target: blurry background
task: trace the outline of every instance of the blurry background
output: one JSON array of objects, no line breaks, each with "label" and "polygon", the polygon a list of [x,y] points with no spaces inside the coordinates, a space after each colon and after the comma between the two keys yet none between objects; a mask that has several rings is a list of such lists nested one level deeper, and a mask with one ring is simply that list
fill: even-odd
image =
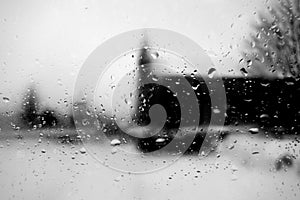
[{"label": "blurry background", "polygon": [[37,85],[43,106],[56,106],[62,112],[66,111],[71,99],[73,87],[78,71],[89,54],[104,41],[117,34],[134,29],[148,27],[168,29],[178,32],[192,39],[205,49],[211,58],[224,74],[232,76],[242,76],[239,70],[240,50],[250,28],[251,20],[256,18],[258,10],[264,10],[269,3],[258,0],[236,0],[230,1],[220,0],[186,1],[150,1],[71,1],[49,1],[45,2],[35,1],[9,1],[3,0],[0,7],[0,36],[1,40],[0,51],[0,78],[1,82],[0,87],[1,97],[8,97],[12,101],[0,104],[0,109],[4,111],[13,110],[21,104],[21,99],[26,87],[33,83]]},{"label": "blurry background", "polygon": [[[299,140],[298,133],[300,114],[299,110],[299,65],[295,60],[299,59],[299,39],[290,37],[292,29],[299,36],[297,27],[300,17],[288,11],[291,6],[281,7],[288,17],[263,17],[283,1],[242,0],[160,1],[110,1],[82,0],[66,1],[52,0],[43,2],[36,0],[21,1],[13,0],[1,0],[0,5],[0,192],[2,199],[116,199],[122,197],[130,199],[252,199],[298,199],[300,188]],[[198,154],[185,155],[171,166],[155,173],[136,175],[115,171],[97,162],[76,135],[71,109],[73,90],[77,75],[82,65],[93,50],[106,40],[123,32],[146,27],[168,29],[185,35],[200,45],[210,57],[226,83],[228,103],[227,122],[220,143],[207,158],[201,159]],[[120,135],[110,134],[112,141],[107,147],[109,155],[105,158],[113,160],[117,157],[126,162],[127,157],[120,157],[118,146],[129,148],[138,154],[149,149],[142,142],[136,143],[143,147],[139,150]],[[272,59],[287,57],[288,63],[281,65],[287,69],[298,68],[297,70],[281,74],[280,67],[273,66]],[[165,162],[167,156],[151,158],[143,157],[146,163]],[[259,56],[247,52],[255,51],[255,47],[268,50]],[[256,62],[257,66],[270,65],[272,73],[266,73],[266,68],[252,68]],[[80,108],[86,105],[79,101],[74,107]],[[271,81],[266,79],[274,75],[275,79]],[[273,49],[268,49],[269,41],[275,41],[270,43]],[[283,21],[283,25],[278,25],[278,21]],[[284,48],[291,45],[290,51]],[[290,28],[293,23],[295,30]],[[85,124],[84,118],[80,123]]]}]

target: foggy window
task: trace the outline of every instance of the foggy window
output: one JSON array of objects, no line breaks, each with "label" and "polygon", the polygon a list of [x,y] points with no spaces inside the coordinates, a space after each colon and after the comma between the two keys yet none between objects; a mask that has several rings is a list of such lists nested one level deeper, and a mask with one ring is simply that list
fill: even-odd
[{"label": "foggy window", "polygon": [[1,199],[148,199],[299,199],[300,185],[299,135],[300,131],[300,0],[238,0],[224,1],[220,0],[186,1],[104,1],[79,0],[68,2],[54,0],[45,2],[32,0],[20,2],[5,0],[0,2],[0,193]]}]

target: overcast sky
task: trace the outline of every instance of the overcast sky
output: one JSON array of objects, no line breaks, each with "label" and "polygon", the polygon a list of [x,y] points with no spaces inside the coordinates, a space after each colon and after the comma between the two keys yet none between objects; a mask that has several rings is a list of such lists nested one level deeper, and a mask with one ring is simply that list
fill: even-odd
[{"label": "overcast sky", "polygon": [[[57,0],[42,1],[36,0],[19,1],[15,0],[0,0],[0,98],[8,97],[11,102],[0,102],[0,109],[10,108],[15,104],[20,104],[21,95],[26,87],[31,81],[37,84],[44,105],[51,105],[55,104],[58,108],[65,109],[64,100],[70,101],[77,74],[81,66],[90,53],[104,41],[115,35],[134,29],[147,27],[168,29],[184,34],[199,44],[209,55],[215,64],[219,66],[224,75],[241,75],[236,66],[241,57],[238,53],[243,42],[243,37],[247,36],[251,22],[256,16],[255,12],[262,10],[270,3],[260,0],[168,0],[162,1],[158,0],[146,1],[136,0],[120,1],[112,0],[108,1],[82,0],[65,1]],[[56,105],[59,100],[61,103]]]}]

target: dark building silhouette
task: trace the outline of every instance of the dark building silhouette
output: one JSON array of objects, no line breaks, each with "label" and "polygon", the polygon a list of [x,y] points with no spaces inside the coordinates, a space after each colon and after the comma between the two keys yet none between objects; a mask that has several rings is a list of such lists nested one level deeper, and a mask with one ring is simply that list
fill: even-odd
[{"label": "dark building silhouette", "polygon": [[226,91],[227,101],[227,113],[226,124],[242,123],[257,124],[266,129],[270,129],[274,130],[275,134],[281,134],[280,128],[286,134],[298,134],[300,129],[299,121],[300,119],[300,81],[292,78],[278,79],[248,78],[242,78],[224,78],[224,83]]},{"label": "dark building silhouette", "polygon": [[[281,79],[274,79],[234,77],[225,77],[223,80],[225,88],[227,101],[227,107],[225,125],[250,124],[255,124],[267,132],[271,135],[279,137],[286,134],[299,134],[300,128],[300,94],[300,81],[291,78]],[[167,115],[167,120],[161,133],[155,136],[147,138],[139,139],[137,141],[138,148],[142,151],[147,152],[155,151],[166,145],[173,139],[176,132],[175,130],[179,128],[181,117],[180,105],[176,97],[171,90],[164,86],[153,83],[139,86],[139,99],[138,97],[136,120],[141,127],[150,124],[149,109],[155,104],[160,104],[165,108]],[[208,89],[204,80],[200,77],[194,77],[186,76],[185,78],[192,88],[197,88],[194,91],[198,100],[200,115],[199,127],[205,127],[210,123],[211,115],[212,111],[211,106],[211,102]],[[148,48],[143,48],[140,53],[139,62],[140,68],[139,73],[140,81],[146,80],[146,76],[151,70],[144,67],[151,66],[151,58]],[[205,133],[205,128],[202,133],[197,134],[194,141],[187,152],[199,152]],[[183,78],[175,75],[166,75],[166,79],[171,80],[178,80]],[[164,143],[156,143],[157,137],[164,137],[163,134],[168,134]],[[183,89],[188,86],[178,85],[179,89]],[[186,99],[187,103],[190,100]]]},{"label": "dark building silhouette", "polygon": [[[175,93],[166,86],[168,83],[177,81],[184,83],[181,79],[186,79],[189,85],[181,84],[175,86],[176,91],[189,89],[192,87],[198,89],[195,93],[197,98],[199,110],[204,113],[200,115],[200,120],[198,125],[204,127],[209,124],[211,116],[211,102],[209,96],[208,97],[209,92],[204,80],[200,77],[190,77],[168,76],[163,78],[157,83],[151,83],[143,84],[143,82],[147,82],[147,80],[152,78],[148,76],[150,73],[153,60],[151,56],[151,50],[147,48],[142,48],[139,58],[139,73],[138,75],[140,83],[138,98],[136,120],[139,126],[144,126],[150,124],[149,110],[153,105],[158,104],[162,105],[166,111],[167,117],[166,121],[162,130],[159,134],[148,138],[138,139],[138,148],[143,151],[147,152],[156,151],[169,143],[175,136],[180,126],[181,120],[188,122],[193,126],[193,120],[191,115],[182,120],[181,105]],[[198,152],[203,141],[205,135],[201,134],[197,134],[188,151],[191,152]],[[163,137],[166,139],[164,143],[156,144],[157,137]],[[188,96],[183,97],[186,105],[189,105],[191,98]]]}]

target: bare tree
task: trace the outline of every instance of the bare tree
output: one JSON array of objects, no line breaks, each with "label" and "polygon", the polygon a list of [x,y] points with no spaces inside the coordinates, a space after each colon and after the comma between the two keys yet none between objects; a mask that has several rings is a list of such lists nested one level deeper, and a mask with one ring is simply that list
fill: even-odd
[{"label": "bare tree", "polygon": [[268,13],[259,13],[258,18],[258,23],[253,24],[254,33],[251,33],[249,40],[246,40],[247,46],[246,50],[242,51],[247,64],[247,71],[257,75],[273,76],[292,77],[297,79],[300,78],[300,0],[282,0],[277,4],[268,8]]}]

